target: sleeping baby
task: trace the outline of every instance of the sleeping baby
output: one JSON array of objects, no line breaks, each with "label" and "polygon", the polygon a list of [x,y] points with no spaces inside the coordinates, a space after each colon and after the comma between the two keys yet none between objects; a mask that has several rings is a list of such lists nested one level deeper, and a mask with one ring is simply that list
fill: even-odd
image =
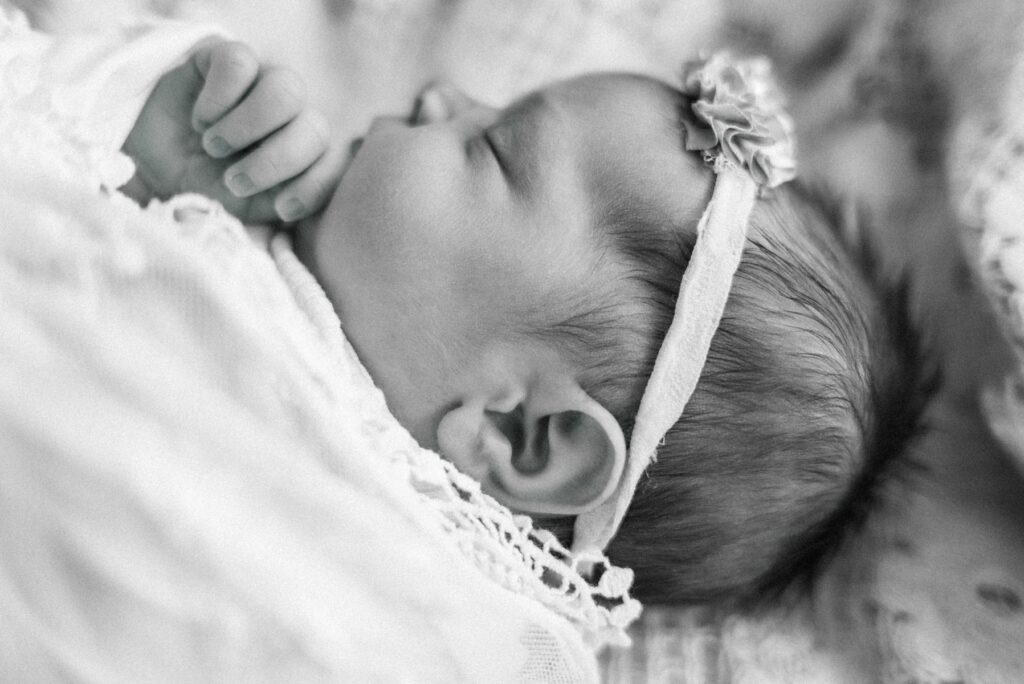
[{"label": "sleeping baby", "polygon": [[887,289],[849,216],[830,195],[793,181],[791,128],[770,88],[764,64],[720,56],[687,65],[678,85],[629,74],[587,75],[540,89],[498,110],[443,84],[426,88],[408,116],[377,118],[364,137],[350,146],[331,139],[325,119],[304,104],[300,78],[290,71],[262,66],[251,50],[236,42],[205,40],[154,89],[122,148],[136,163],[136,175],[122,190],[141,202],[190,190],[212,196],[243,221],[291,225],[295,253],[322,286],[355,349],[396,416],[422,446],[437,451],[507,507],[531,515],[581,552],[606,548],[611,560],[636,570],[635,596],[650,603],[767,596],[810,576],[859,519],[915,432],[927,392],[903,291]]}]

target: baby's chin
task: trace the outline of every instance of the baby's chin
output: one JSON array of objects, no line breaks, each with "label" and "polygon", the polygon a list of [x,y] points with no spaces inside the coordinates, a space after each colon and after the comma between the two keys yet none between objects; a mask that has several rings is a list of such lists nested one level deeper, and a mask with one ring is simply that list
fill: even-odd
[{"label": "baby's chin", "polygon": [[316,278],[323,285],[320,272],[315,258],[317,237],[321,229],[324,217],[330,214],[330,210],[339,197],[344,177],[351,165],[363,143],[364,137],[360,136],[351,140],[346,147],[346,153],[338,179],[331,197],[319,211],[296,224],[293,229],[293,242],[296,255],[303,264]]},{"label": "baby's chin", "polygon": [[353,139],[347,144],[346,149],[345,156],[331,200],[324,209],[328,208],[338,194],[346,175],[357,155],[362,147],[365,137],[361,136]]}]

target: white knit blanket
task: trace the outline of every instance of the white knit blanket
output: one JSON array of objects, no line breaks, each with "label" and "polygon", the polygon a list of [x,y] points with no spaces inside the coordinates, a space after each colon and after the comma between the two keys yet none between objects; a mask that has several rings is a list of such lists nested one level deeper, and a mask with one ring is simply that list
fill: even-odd
[{"label": "white knit blanket", "polygon": [[[326,449],[295,446],[295,435],[268,437],[264,425],[246,427],[217,415],[215,406],[233,390],[209,389],[216,373],[184,385],[138,377],[122,388],[87,363],[108,345],[126,359],[140,348],[97,317],[89,295],[63,300],[40,293],[36,302],[54,311],[44,330],[15,340],[11,294],[0,307],[0,414],[29,415],[24,387],[47,388],[34,425],[4,432],[0,453],[9,453],[16,434],[32,457],[4,462],[0,489],[0,540],[4,545],[4,587],[22,592],[16,604],[7,592],[0,599],[0,657],[33,664],[5,679],[106,680],[111,661],[132,681],[153,670],[212,680],[326,679],[343,670],[346,647],[316,651],[309,634],[358,648],[373,643],[401,664],[422,656],[427,664],[414,680],[445,679],[440,662],[450,641],[435,640],[417,652],[404,652],[403,631],[394,625],[360,633],[365,616],[347,618],[341,591],[331,594],[347,543],[370,550],[389,534],[394,543],[364,558],[369,573],[390,579],[402,562],[422,557],[434,564],[440,550],[400,532],[410,519],[392,515],[390,533],[370,514],[387,505],[345,478],[323,477]],[[632,631],[635,648],[606,651],[602,675],[607,682],[1022,682],[1024,544],[1001,510],[1019,508],[1011,477],[977,479],[965,468],[960,501],[935,488],[900,495],[910,514],[882,518],[874,533],[843,556],[819,587],[814,605],[753,618],[681,609],[648,610]],[[739,3],[666,0],[288,0],[286,12],[280,0],[18,0],[22,5],[55,8],[53,27],[111,23],[117,14],[96,9],[103,5],[146,7],[176,16],[217,19],[270,55],[302,69],[341,132],[358,134],[375,113],[406,111],[416,87],[441,74],[497,104],[547,79],[599,68],[633,69],[672,78],[681,58],[708,44],[728,13],[769,12],[795,36],[814,28],[810,10],[839,3]],[[1010,88],[1000,126],[961,131],[955,149],[952,171],[978,190],[964,206],[970,261],[984,272],[1011,336],[1024,318],[1024,250],[1020,132],[1021,92]],[[168,427],[145,429],[148,404],[163,396],[179,427],[170,464],[191,462],[196,476],[175,487],[169,475],[155,478],[145,495],[128,496],[145,470],[121,443],[96,436],[137,422],[139,435],[160,444]],[[371,585],[376,626],[404,605],[425,623],[462,615],[464,588],[429,605],[419,591],[388,593]],[[1023,411],[1013,377],[990,394],[989,418],[1010,449],[1024,455]],[[957,406],[934,419],[953,461],[970,462],[991,446]],[[898,149],[868,129],[857,153],[874,162],[867,186],[896,196],[886,161]],[[851,122],[842,115],[819,132],[834,145],[843,168],[858,169],[843,135]],[[845,112],[850,103],[834,94],[846,81],[832,78],[820,85],[827,98],[805,94],[796,104]],[[61,350],[71,325],[62,316],[87,320],[95,352]],[[331,523],[256,534],[286,506],[294,516]],[[204,541],[190,519],[249,511]],[[90,437],[62,452],[87,455],[61,464],[34,454],[62,453],[58,438],[74,428]],[[5,231],[17,215],[12,208],[30,194],[0,178]],[[311,487],[350,498],[353,505],[301,503]],[[9,373],[11,345],[21,353],[35,349],[36,366]],[[287,590],[286,571],[324,601],[301,600]],[[165,355],[175,360],[198,343],[187,338],[168,343]],[[225,455],[223,468],[194,456],[212,443]],[[59,208],[64,187],[36,186],[36,192]],[[34,218],[34,240],[54,225],[50,210]],[[51,249],[62,257],[35,274],[61,275],[67,249]],[[122,314],[163,334],[173,324]],[[102,233],[78,216],[79,233],[95,240]],[[3,249],[23,248],[22,240],[0,232]],[[359,596],[358,572],[339,582]],[[122,266],[135,263],[132,249],[116,252]],[[518,648],[512,638],[494,649]],[[115,539],[103,529],[125,530]]]},{"label": "white knit blanket", "polygon": [[[0,556],[0,679],[7,681],[593,681],[598,676],[593,648],[617,639],[639,608],[624,595],[630,574],[609,567],[598,586],[587,586],[555,540],[481,494],[477,485],[416,444],[394,418],[347,342],[325,295],[293,255],[284,234],[262,246],[216,204],[196,195],[141,208],[115,190],[133,171],[116,146],[154,79],[205,31],[175,26],[59,42],[29,31],[20,14],[0,10]],[[108,45],[121,39],[132,43],[128,59]]]}]

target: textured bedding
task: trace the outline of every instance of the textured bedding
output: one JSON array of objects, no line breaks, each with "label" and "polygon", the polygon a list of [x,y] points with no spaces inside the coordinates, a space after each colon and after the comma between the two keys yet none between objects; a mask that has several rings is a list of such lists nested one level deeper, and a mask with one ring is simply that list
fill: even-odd
[{"label": "textured bedding", "polygon": [[0,476],[0,677],[6,681],[595,681],[594,649],[613,639],[637,613],[636,604],[622,599],[629,573],[609,566],[598,588],[583,583],[573,564],[541,553],[556,543],[482,494],[478,486],[417,445],[394,418],[345,338],[327,298],[291,252],[288,235],[247,229],[208,198],[186,194],[142,208],[116,191],[134,172],[118,148],[154,81],[209,30],[167,23],[57,41],[30,31],[17,12],[0,13]]},{"label": "textured bedding", "polygon": [[[111,5],[218,22],[277,58],[301,68],[341,135],[357,135],[380,110],[404,112],[421,83],[443,75],[485,99],[500,102],[549,79],[596,68],[632,69],[672,78],[681,58],[723,41],[768,51],[789,79],[806,174],[824,177],[869,208],[887,266],[912,268],[917,306],[929,317],[947,381],[930,417],[932,429],[914,452],[923,469],[895,486],[889,501],[821,578],[811,598],[789,609],[746,617],[716,610],[649,607],[631,631],[634,647],[604,650],[600,676],[607,682],[1024,682],[1024,496],[1018,466],[1023,461],[1019,365],[998,331],[1015,340],[1021,336],[1022,231],[1019,134],[1020,78],[1000,75],[996,110],[956,127],[942,104],[943,78],[971,79],[935,53],[943,35],[978,40],[953,2],[918,3],[772,2],[619,2],[611,0],[295,1],[283,12],[274,0],[240,2],[110,0]],[[87,452],[107,466],[96,496],[85,500],[82,468],[13,461],[1,505],[12,505],[29,524],[3,527],[5,544],[39,528],[61,544],[27,546],[33,554],[56,553],[53,564],[25,562],[22,576],[39,567],[112,567],[104,555],[103,521],[82,511],[122,517],[141,543],[138,562],[115,559],[129,588],[135,572],[152,576],[146,557],[204,558],[204,552],[170,527],[154,546],[148,504],[185,515],[193,505],[215,506],[217,490],[287,493],[290,482],[315,480],[372,509],[384,505],[380,487],[323,479],[323,450],[275,459],[306,426],[284,436],[224,430],[203,412],[174,409],[186,442],[212,442],[245,460],[237,481],[214,474],[188,499],[172,496],[161,482],[150,483],[145,505],[118,495],[135,456],[96,442]],[[244,574],[246,558],[262,558],[256,539],[227,526],[211,544],[236,543],[220,576],[232,578],[230,599],[181,603],[172,597],[177,578],[167,576],[159,593],[117,592],[110,608],[102,585],[68,586],[55,598],[36,596],[26,605],[47,607],[48,624],[64,630],[133,610],[139,596],[178,625],[185,609],[214,635],[194,667],[225,667],[254,662],[252,674],[270,677],[248,656],[309,653],[338,658],[331,650],[311,651],[294,631],[255,627],[295,616],[261,583]],[[136,377],[114,399],[77,389],[74,379],[89,372],[57,344],[38,345],[38,335],[15,339],[4,325],[0,338],[9,348],[43,350],[19,383],[41,378],[47,402],[80,426],[107,419],[103,406],[148,416],[140,397],[202,396],[209,388],[168,384],[159,394]],[[305,583],[342,569],[318,530],[339,525],[341,535],[372,544],[370,531],[325,504],[326,514],[300,509],[294,518],[319,520],[284,547],[300,562],[274,566]],[[111,20],[97,5],[53,0],[38,20],[57,30]],[[408,541],[383,553],[436,559],[437,549],[408,532],[417,524],[396,515],[391,535]],[[344,607],[326,602],[316,625],[346,639]],[[354,586],[376,598],[361,605],[384,616],[404,605],[390,593]],[[413,591],[412,621],[468,604],[426,604]],[[51,662],[78,662],[85,646],[51,655],[58,641],[41,639]],[[117,653],[126,663],[153,643],[147,631]],[[70,511],[61,526],[47,520],[44,494]],[[17,390],[6,384],[4,411],[25,411]],[[169,641],[168,654],[186,653],[196,639]],[[96,238],[77,210],[61,204],[87,235]],[[57,609],[88,596],[80,616]],[[62,340],[63,308],[47,334]],[[20,189],[5,196],[4,213],[22,199]],[[47,412],[35,426],[44,434],[53,416]],[[368,557],[374,571],[387,572],[388,564]],[[52,484],[48,494],[28,487],[31,482]],[[259,621],[238,606],[260,606]],[[144,438],[158,440],[167,430],[154,428]],[[113,254],[130,265],[132,251]],[[82,301],[68,308],[84,318]],[[0,638],[0,653],[16,647]],[[238,656],[237,643],[255,649]],[[1018,42],[999,47],[1012,55]],[[104,573],[74,573],[86,580]]]}]

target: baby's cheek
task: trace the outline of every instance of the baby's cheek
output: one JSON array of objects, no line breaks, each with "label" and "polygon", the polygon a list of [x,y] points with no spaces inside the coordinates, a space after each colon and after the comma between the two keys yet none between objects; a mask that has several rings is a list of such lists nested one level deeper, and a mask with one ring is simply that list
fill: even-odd
[{"label": "baby's cheek", "polygon": [[458,223],[463,214],[459,209],[459,202],[465,195],[465,189],[459,186],[460,177],[452,171],[447,151],[433,151],[428,147],[393,155],[384,150],[361,165],[355,164],[343,181],[341,202],[355,237],[367,240],[367,247],[384,250],[397,256],[425,257],[445,247],[448,230]]}]

